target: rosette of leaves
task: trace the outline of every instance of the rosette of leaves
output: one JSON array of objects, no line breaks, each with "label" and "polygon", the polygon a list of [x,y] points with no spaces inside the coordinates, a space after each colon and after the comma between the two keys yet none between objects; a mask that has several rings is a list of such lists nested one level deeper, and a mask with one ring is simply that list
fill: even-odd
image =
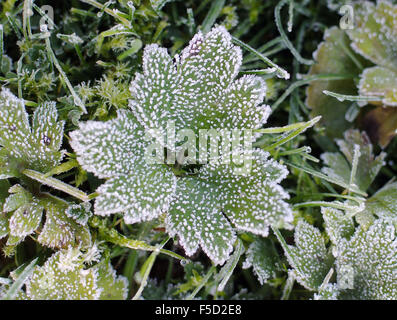
[{"label": "rosette of leaves", "polygon": [[[183,137],[175,137],[177,147],[160,139],[170,121],[175,125],[175,130],[192,129],[197,138],[199,129],[229,130],[236,129],[255,129],[261,127],[269,115],[269,107],[261,105],[266,89],[265,84],[259,77],[247,76],[236,79],[242,59],[241,50],[232,44],[231,37],[224,27],[217,27],[205,35],[198,33],[183,51],[173,59],[165,49],[153,44],[145,47],[143,61],[143,73],[137,75],[131,85],[131,111],[119,111],[117,118],[107,122],[88,122],[80,124],[80,129],[71,133],[71,144],[82,167],[107,181],[97,189],[99,195],[95,201],[94,212],[100,216],[123,212],[125,222],[130,224],[163,217],[168,234],[178,237],[187,254],[192,255],[200,246],[215,264],[223,264],[230,254],[238,231],[248,231],[266,237],[270,225],[282,226],[285,221],[291,220],[291,211],[285,200],[289,197],[279,184],[287,175],[286,168],[270,158],[269,154],[260,150],[249,151],[248,157],[252,165],[250,175],[235,174],[243,168],[232,162],[226,164],[216,161],[194,166],[194,172],[187,162],[167,163],[160,154],[157,163],[148,161],[146,152],[154,139],[160,150],[175,151],[183,149]],[[198,150],[194,144],[192,154]]]},{"label": "rosette of leaves", "polygon": [[39,300],[117,300],[127,299],[128,287],[128,283],[127,279],[121,276],[117,276],[109,261],[104,260],[93,266],[90,266],[91,261],[87,261],[88,254],[84,254],[77,248],[68,247],[68,249],[60,250],[55,253],[45,262],[43,266],[36,266],[29,280],[26,284],[26,299]]},{"label": "rosette of leaves", "polygon": [[[29,169],[47,173],[61,162],[64,152],[60,150],[63,136],[63,122],[57,121],[57,111],[54,103],[45,103],[39,106],[34,112],[31,126],[25,108],[24,101],[16,97],[7,89],[3,88],[0,94],[0,175],[0,182],[2,187],[0,199],[1,210],[0,217],[0,238],[8,236],[7,242],[4,251],[7,256],[13,254],[16,245],[35,232],[41,232],[37,240],[42,244],[53,248],[58,247],[65,247],[77,243],[81,243],[86,245],[90,243],[90,234],[87,227],[80,225],[67,216],[65,212],[69,205],[67,202],[40,191],[40,184],[30,179],[24,175],[24,170]],[[22,184],[10,185],[6,178],[18,178]],[[46,212],[46,219],[42,229],[43,212]]]},{"label": "rosette of leaves", "polygon": [[369,104],[376,107],[360,117],[364,127],[373,140],[379,142],[381,146],[386,146],[395,135],[397,127],[397,81],[396,52],[397,42],[397,6],[388,1],[380,1],[376,4],[368,1],[356,1],[353,6],[355,27],[345,31],[335,27],[328,30],[325,34],[325,38],[314,55],[317,62],[310,70],[310,75],[323,74],[338,74],[347,76],[344,80],[313,81],[308,88],[307,95],[307,104],[313,110],[313,114],[323,116],[322,120],[327,129],[327,134],[333,137],[340,137],[340,133],[345,131],[360,111],[359,107],[341,96],[339,101],[333,97],[324,95],[324,90],[343,95],[358,95],[359,106]]}]

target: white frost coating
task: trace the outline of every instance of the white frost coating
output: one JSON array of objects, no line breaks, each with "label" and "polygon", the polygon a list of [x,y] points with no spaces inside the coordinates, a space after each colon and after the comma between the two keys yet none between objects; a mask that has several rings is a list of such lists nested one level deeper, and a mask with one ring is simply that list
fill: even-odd
[{"label": "white frost coating", "polygon": [[295,231],[295,246],[288,245],[288,248],[283,248],[289,262],[294,269],[297,281],[308,290],[318,290],[322,284],[325,277],[328,273],[331,267],[331,263],[329,255],[326,249],[324,240],[321,235],[318,229],[300,219]]},{"label": "white frost coating", "polygon": [[[62,143],[64,121],[57,122],[58,115],[56,110],[55,103],[49,102],[42,104],[35,110],[32,121],[32,125],[29,124],[28,115],[25,110],[24,101],[13,95],[7,88],[3,88],[0,94],[0,144],[6,152],[18,162],[23,162],[27,168],[43,172],[47,172],[60,163],[63,157],[64,151],[59,150]],[[9,172],[10,176],[13,173]]]},{"label": "white frost coating", "polygon": [[258,239],[251,243],[246,253],[246,259],[243,264],[242,268],[247,269],[252,267],[261,285],[267,283],[268,279],[276,277],[276,271],[281,269],[278,255],[274,247],[272,249],[272,243],[266,239]]},{"label": "white frost coating", "polygon": [[397,92],[396,87],[397,67],[397,51],[396,47],[397,41],[397,6],[388,1],[378,1],[376,5],[367,1],[364,1],[355,5],[357,27],[347,32],[352,42],[351,47],[358,53],[375,64],[377,66],[365,69],[361,76],[359,85],[360,95],[372,95],[385,97],[382,101],[385,105],[393,106],[397,106]]},{"label": "white frost coating", "polygon": [[42,267],[37,266],[26,286],[27,298],[34,300],[82,300],[115,299],[126,299],[128,285],[124,277],[116,277],[116,273],[109,263],[102,262],[94,267],[87,269],[84,263],[84,254],[77,248],[68,247],[68,249],[59,251],[49,258]]},{"label": "white frost coating", "polygon": [[233,45],[229,34],[224,27],[217,27],[204,36],[200,33],[196,34],[180,55],[175,57],[175,64],[165,48],[161,48],[155,44],[147,46],[144,51],[143,64],[143,74],[137,74],[130,87],[131,94],[130,107],[141,124],[147,129],[165,129],[168,121],[174,121],[176,125],[176,131],[186,128],[195,130],[202,129],[257,129],[267,120],[268,109],[261,105],[266,91],[266,84],[260,77],[252,76],[246,76],[236,80],[242,61],[242,53],[240,48]]},{"label": "white frost coating", "polygon": [[352,271],[352,279],[351,288],[344,291],[345,296],[350,299],[368,300],[379,299],[384,299],[393,300],[397,299],[397,245],[396,230],[394,225],[386,220],[378,220],[365,232],[361,227],[357,229],[350,241],[346,240],[340,243],[338,247],[337,265],[338,279],[339,284],[344,277],[343,270],[348,266]]},{"label": "white frost coating", "polygon": [[[176,178],[170,167],[162,164],[148,165],[145,161],[144,152],[148,145],[145,139],[145,132],[156,128],[160,132],[151,131],[152,136],[166,133],[169,121],[175,122],[175,130],[192,129],[197,136],[200,129],[231,130],[255,129],[262,126],[270,115],[271,107],[262,104],[266,91],[266,83],[259,77],[249,75],[236,79],[242,60],[241,49],[233,45],[230,34],[222,27],[217,27],[205,35],[197,34],[174,62],[166,50],[153,43],[144,49],[143,74],[137,74],[130,87],[131,94],[130,107],[133,112],[120,111],[117,118],[106,123],[90,121],[80,125],[79,130],[71,133],[71,144],[82,167],[107,181],[97,190],[99,194],[95,203],[95,213],[104,216],[116,213],[124,213],[124,221],[129,224],[150,220],[166,213],[165,223],[167,232],[172,236],[177,236],[187,255],[193,255],[200,247],[217,264],[222,264],[229,258],[236,236],[236,229],[266,236],[270,225],[282,226],[292,221],[292,210],[285,201],[289,197],[279,184],[288,174],[287,168],[268,158],[269,154],[259,150],[247,154],[253,164],[251,173],[247,175],[235,175],[245,171],[246,167],[238,168],[235,164],[226,165],[215,163],[201,166],[195,175]],[[174,145],[162,143],[174,151]],[[223,159],[231,154],[221,154]]]},{"label": "white frost coating", "polygon": [[321,157],[327,167],[323,167],[322,170],[325,174],[348,185],[350,182],[350,178],[354,155],[354,145],[356,144],[360,146],[360,155],[358,159],[357,172],[354,180],[359,189],[363,191],[366,191],[379,172],[382,167],[385,163],[384,160],[387,153],[381,152],[376,158],[373,153],[373,146],[370,142],[370,140],[366,133],[351,129],[344,133],[344,139],[338,139],[336,142],[341,152],[342,153],[331,153],[327,152],[321,155]]}]

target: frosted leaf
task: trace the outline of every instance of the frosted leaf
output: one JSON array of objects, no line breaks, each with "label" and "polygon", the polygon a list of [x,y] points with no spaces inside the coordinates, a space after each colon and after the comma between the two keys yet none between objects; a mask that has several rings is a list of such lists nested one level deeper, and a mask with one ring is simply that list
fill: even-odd
[{"label": "frosted leaf", "polygon": [[27,168],[43,172],[48,171],[60,163],[63,156],[63,152],[59,151],[63,136],[63,122],[57,122],[57,111],[54,103],[46,103],[42,104],[35,110],[31,127],[30,125],[23,100],[16,98],[8,89],[3,88],[0,94],[0,146],[2,146],[0,158],[2,158],[3,165],[0,165],[0,175],[9,176],[18,176],[21,169]]},{"label": "frosted leaf", "polygon": [[9,232],[8,218],[5,213],[1,212],[0,213],[0,239],[1,239],[7,236]]},{"label": "frosted leaf", "polygon": [[281,269],[281,265],[277,250],[272,242],[268,239],[258,239],[251,243],[246,252],[246,259],[243,264],[243,269],[253,268],[253,271],[261,285],[264,285],[270,279],[276,277],[276,272]]},{"label": "frosted leaf", "polygon": [[24,237],[33,233],[40,225],[43,212],[43,208],[35,198],[33,201],[26,205],[22,206],[15,211],[9,221],[10,234],[14,236]]},{"label": "frosted leaf", "polygon": [[15,255],[16,248],[24,239],[24,237],[21,237],[9,235],[7,239],[6,245],[2,248],[3,252],[6,257],[10,257],[14,255]]},{"label": "frosted leaf", "polygon": [[251,232],[258,235],[267,236],[269,226],[285,227],[288,223],[292,221],[292,212],[290,206],[284,201],[290,197],[282,188],[279,184],[287,175],[288,171],[284,166],[273,160],[268,159],[269,154],[260,150],[253,150],[250,154],[247,150],[244,155],[246,163],[251,162],[251,167],[248,174],[236,174],[240,171],[244,173],[244,167],[237,166],[233,162],[230,164],[224,164],[210,163],[202,168],[198,176],[203,179],[216,186],[220,195],[222,211],[238,229]]},{"label": "frosted leaf", "polygon": [[346,158],[340,153],[326,152],[321,155],[321,159],[323,160],[324,164],[329,167],[322,167],[322,172],[331,178],[337,181],[341,181],[342,183],[349,184],[351,172],[351,168]]},{"label": "frosted leaf", "polygon": [[[320,123],[326,127],[327,135],[334,138],[340,138],[343,132],[352,125],[346,120],[345,115],[352,102],[347,101],[340,101],[323,93],[324,90],[349,95],[357,95],[357,89],[353,79],[341,79],[343,80],[317,81],[311,82],[307,89],[307,96],[306,103],[308,107],[312,109],[312,117],[322,115]],[[323,41],[313,55],[316,62],[311,68],[309,73],[310,75],[325,74],[345,74],[358,75],[360,71],[347,53],[344,47],[349,47],[350,42],[344,31],[335,27],[326,30]],[[355,57],[360,60],[357,56]]]},{"label": "frosted leaf", "polygon": [[67,216],[65,212],[69,204],[54,197],[44,196],[34,196],[20,185],[14,185],[9,190],[10,194],[4,203],[0,220],[1,236],[3,237],[9,234],[6,246],[3,250],[8,255],[12,255],[16,246],[27,236],[32,234],[39,229],[43,218],[43,212],[46,211],[44,226],[37,240],[42,244],[53,248],[58,247],[66,247],[69,245],[81,244],[85,246],[90,245],[91,238],[88,228],[78,224]]},{"label": "frosted leaf", "polygon": [[327,251],[324,240],[321,235],[318,229],[307,223],[302,220],[300,220],[295,230],[295,246],[288,245],[288,248],[284,248],[285,253],[289,262],[294,269],[297,281],[303,286],[309,290],[317,291],[324,279],[331,268],[332,262],[330,255]]},{"label": "frosted leaf", "polygon": [[46,218],[44,226],[37,240],[43,245],[53,248],[66,248],[80,243],[83,247],[89,247],[91,244],[91,236],[88,227],[84,227],[78,224],[66,216],[65,212],[68,206],[67,204],[63,205],[52,202],[48,202],[45,208],[46,210]]},{"label": "frosted leaf", "polygon": [[352,218],[348,217],[341,211],[336,209],[323,207],[322,206],[321,211],[325,224],[326,231],[331,240],[334,245],[338,244],[341,240],[345,238],[349,238],[353,235],[354,231],[354,224]]},{"label": "frosted leaf", "polygon": [[168,210],[169,204],[175,191],[176,178],[172,172],[162,165],[152,166],[146,165],[138,166],[129,174],[110,179],[96,190],[100,195],[96,198],[95,205],[95,213],[99,215],[108,215],[114,213],[118,213],[125,212],[124,219],[126,223],[131,224],[143,221],[152,220]]},{"label": "frosted leaf", "polygon": [[355,16],[356,28],[347,31],[347,32],[352,41],[352,47],[360,54],[375,64],[391,69],[395,69],[397,62],[397,22],[396,18],[397,14],[397,7],[388,1],[379,1],[376,5],[368,1],[361,1],[355,5]]},{"label": "frosted leaf", "polygon": [[320,288],[319,292],[314,294],[314,300],[338,300],[339,293],[339,289],[337,285],[338,284],[327,284],[327,285],[321,288]]},{"label": "frosted leaf", "polygon": [[378,66],[366,69],[362,74],[359,89],[361,95],[372,95],[384,97],[382,101],[385,105],[393,106],[397,106],[397,93],[396,88],[397,66],[397,18],[397,6],[387,1],[381,1],[375,4],[366,1],[355,6],[357,28],[347,31],[352,41],[352,48]]},{"label": "frosted leaf", "polygon": [[[78,262],[79,256],[77,255],[71,256],[68,251],[58,251],[53,256],[48,259],[42,267],[36,267],[30,280],[26,285],[28,297],[33,300],[90,300],[99,299],[101,292],[97,284],[98,278],[98,272],[93,268],[85,270],[83,264]],[[74,250],[79,250],[70,248],[69,251]]]},{"label": "frosted leaf", "polygon": [[124,218],[127,223],[134,223],[155,218],[167,210],[175,189],[176,179],[172,172],[163,165],[159,164],[150,165],[145,162],[145,150],[149,142],[145,141],[144,132],[141,127],[136,121],[134,116],[129,112],[120,111],[116,119],[106,122],[98,122],[90,121],[81,125],[80,129],[71,133],[71,144],[78,156],[79,163],[87,170],[102,178],[110,178],[107,182],[99,187],[97,191],[99,195],[95,202],[95,213],[99,215],[106,215],[125,212]]},{"label": "frosted leaf", "polygon": [[[32,234],[40,225],[43,211],[43,207],[40,205],[38,200],[29,192],[19,185],[15,185],[9,189],[10,194],[3,206],[3,212],[8,213],[13,212],[7,223],[9,231],[10,238],[6,245],[12,246],[23,240],[28,235]],[[7,218],[5,214],[3,218]],[[11,240],[13,238],[15,239],[15,241]]]},{"label": "frosted leaf", "polygon": [[220,200],[221,199],[217,189],[206,181],[193,178],[185,178],[179,180],[177,186],[175,200],[171,206],[166,218],[166,227],[167,231],[171,236],[178,235],[179,241],[184,248],[187,255],[193,255],[200,246],[207,255],[217,264],[222,264],[226,261],[233,249],[233,245],[236,239],[236,234],[229,222],[223,215]]},{"label": "frosted leaf", "polygon": [[31,193],[26,190],[20,185],[14,185],[8,190],[10,194],[5,201],[3,207],[3,211],[7,213],[10,212],[14,211],[20,207],[27,204],[32,201],[33,197]]},{"label": "frosted leaf", "polygon": [[261,105],[266,91],[266,84],[258,77],[249,76],[234,80],[237,75],[242,62],[241,49],[233,45],[231,37],[224,27],[215,27],[206,36],[201,33],[196,34],[180,55],[175,57],[175,64],[165,48],[161,48],[156,45],[150,45],[145,48],[143,60],[143,74],[138,74],[130,87],[132,98],[129,105],[139,121],[146,129],[157,128],[166,128],[168,121],[174,121],[177,133],[180,129],[189,128],[194,130],[201,129],[254,129],[260,127],[266,120],[269,113],[268,107]]},{"label": "frosted leaf", "polygon": [[393,106],[397,106],[397,68],[396,71],[383,67],[371,67],[373,68],[368,68],[362,73],[360,82],[359,87],[360,95],[374,96],[378,96],[383,97],[382,102],[384,105]]},{"label": "frosted leaf", "polygon": [[359,227],[350,241],[346,240],[340,243],[338,247],[337,265],[338,281],[338,285],[342,291],[341,298],[348,299],[370,300],[377,299],[388,299],[393,300],[397,299],[397,243],[395,226],[385,220],[378,220],[366,231]]},{"label": "frosted leaf", "polygon": [[97,283],[98,287],[102,289],[99,299],[102,300],[123,300],[127,299],[128,291],[128,281],[126,277],[120,276],[117,277],[115,271],[109,262],[104,261],[95,266],[95,269],[98,275],[97,278]]},{"label": "frosted leaf", "polygon": [[116,176],[129,174],[134,171],[135,165],[144,163],[144,153],[145,148],[144,139],[144,132],[131,113],[124,111],[118,111],[118,118],[105,122],[93,121],[89,121],[80,124],[80,129],[70,133],[71,140],[70,143],[77,155],[77,159],[84,169],[93,173],[100,178],[110,178]]},{"label": "frosted leaf", "polygon": [[72,219],[82,226],[84,226],[87,224],[88,220],[92,215],[91,210],[90,212],[91,205],[88,201],[84,203],[80,204],[73,204],[68,207],[65,212],[66,216]]},{"label": "frosted leaf", "polygon": [[357,130],[349,130],[344,133],[344,140],[339,139],[336,141],[340,149],[344,156],[344,159],[340,154],[330,153],[324,153],[322,156],[323,162],[329,166],[322,169],[324,173],[338,180],[342,181],[346,184],[350,184],[350,175],[354,154],[354,146],[357,145],[360,147],[360,154],[357,166],[357,171],[354,182],[359,188],[361,190],[366,191],[373,181],[384,164],[384,161],[386,154],[382,152],[376,158],[373,153],[373,147],[365,131],[361,133]]},{"label": "frosted leaf", "polygon": [[397,195],[397,182],[388,184],[378,191],[371,197],[366,201],[365,206],[365,213],[385,219],[391,219],[397,222],[397,201],[396,203]]},{"label": "frosted leaf", "polygon": [[[261,105],[266,89],[265,83],[258,77],[248,76],[235,80],[241,65],[241,50],[232,44],[231,35],[222,27],[217,27],[206,35],[199,33],[192,39],[188,47],[173,61],[166,49],[153,44],[146,47],[143,59],[143,73],[137,75],[130,88],[132,96],[130,106],[133,112],[119,112],[117,119],[105,123],[91,121],[80,125],[80,129],[71,133],[71,144],[82,167],[107,181],[99,187],[94,209],[95,214],[104,215],[123,213],[126,224],[151,220],[165,213],[167,231],[172,235],[177,235],[187,254],[191,256],[200,246],[216,264],[223,264],[232,250],[236,230],[251,231],[256,234],[267,235],[270,225],[284,226],[292,221],[292,212],[286,201],[288,195],[279,184],[288,174],[285,167],[268,158],[269,154],[259,151],[246,155],[252,163],[252,168],[224,165],[219,162],[206,165],[197,165],[195,173],[191,175],[191,167],[164,165],[162,156],[158,164],[149,164],[144,160],[150,138],[159,138],[160,134],[166,133],[169,122],[175,122],[175,131],[182,129],[192,129],[197,136],[198,129],[254,129],[260,127],[270,114],[270,107]],[[176,150],[169,135],[166,142],[157,141],[161,148],[165,146],[170,150]],[[249,173],[243,176],[245,168]]]}]

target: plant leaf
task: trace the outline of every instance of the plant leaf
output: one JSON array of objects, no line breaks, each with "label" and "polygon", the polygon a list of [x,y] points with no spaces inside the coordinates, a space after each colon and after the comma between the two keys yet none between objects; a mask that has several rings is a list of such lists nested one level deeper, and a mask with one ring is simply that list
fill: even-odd
[{"label": "plant leaf", "polygon": [[63,122],[57,122],[57,111],[54,103],[43,103],[34,111],[32,127],[30,126],[25,108],[24,101],[15,97],[8,89],[3,88],[0,94],[0,126],[2,129],[0,133],[1,157],[3,164],[0,174],[7,176],[17,176],[25,168],[36,170],[41,172],[45,172],[50,170],[57,165],[62,160],[63,152],[59,151],[63,136]]},{"label": "plant leaf", "polygon": [[130,106],[139,121],[146,129],[157,128],[161,129],[166,128],[169,121],[175,122],[176,131],[186,128],[196,129],[253,129],[258,128],[266,121],[270,108],[260,105],[266,92],[266,84],[259,77],[247,76],[235,81],[234,80],[238,73],[241,63],[242,56],[240,48],[233,45],[231,37],[224,27],[215,27],[206,36],[200,32],[193,37],[189,44],[176,59],[175,65],[165,49],[153,44],[145,48],[143,62],[143,74],[138,74],[132,83],[130,88],[132,95]]},{"label": "plant leaf", "polygon": [[251,243],[246,252],[246,259],[243,264],[243,269],[253,268],[254,273],[262,286],[270,279],[276,277],[276,272],[281,270],[281,265],[279,257],[276,249],[273,243],[268,239],[262,239],[258,238],[253,242]]},{"label": "plant leaf", "polygon": [[354,231],[354,225],[353,220],[349,217],[345,216],[343,212],[339,210],[331,208],[323,207],[322,206],[321,210],[325,223],[326,231],[331,240],[334,245],[337,245],[343,239],[349,238],[353,235]]},{"label": "plant leaf", "polygon": [[322,171],[329,176],[348,184],[350,183],[351,166],[352,166],[354,154],[354,146],[357,145],[360,147],[360,155],[358,159],[357,170],[354,182],[362,191],[366,191],[381,169],[385,164],[384,160],[387,155],[383,152],[376,157],[373,154],[373,147],[366,133],[351,129],[345,132],[343,140],[339,139],[336,141],[344,157],[342,155],[334,153],[324,153],[322,156],[323,161],[328,167],[323,168]]},{"label": "plant leaf", "polygon": [[360,226],[356,231],[353,237],[348,241],[340,242],[338,248],[337,264],[338,282],[339,287],[343,290],[341,298],[365,300],[380,299],[389,299],[393,300],[397,298],[397,288],[395,284],[397,283],[397,246],[395,226],[385,220],[378,220],[366,231]]},{"label": "plant leaf", "polygon": [[166,218],[166,225],[167,231],[171,236],[178,235],[179,241],[184,248],[187,255],[193,255],[200,246],[207,255],[217,264],[222,264],[226,261],[233,249],[233,245],[236,239],[236,234],[229,222],[222,214],[220,204],[220,196],[217,189],[210,185],[208,182],[193,178],[185,178],[178,181],[175,198],[176,200],[171,206]]},{"label": "plant leaf", "polygon": [[[322,115],[320,123],[325,126],[327,135],[333,138],[340,138],[343,132],[347,130],[351,125],[345,118],[345,114],[351,104],[349,101],[340,101],[327,95],[323,94],[323,90],[349,95],[355,95],[357,92],[353,77],[358,75],[360,71],[357,66],[353,63],[351,56],[347,53],[349,49],[349,40],[344,31],[334,27],[325,31],[324,40],[320,45],[317,50],[313,55],[316,62],[310,69],[309,75],[324,74],[352,74],[352,79],[326,81],[319,80],[311,82],[307,89],[307,97],[306,104],[312,111],[312,117]],[[357,59],[358,57],[351,53]]]},{"label": "plant leaf", "polygon": [[325,246],[325,243],[318,229],[307,223],[302,220],[300,220],[295,230],[295,246],[292,246],[284,244],[283,248],[289,262],[294,269],[294,271],[297,281],[307,289],[315,291],[319,289],[330,269],[332,264],[332,260]]},{"label": "plant leaf", "polygon": [[115,271],[109,262],[100,262],[95,268],[98,274],[97,283],[98,287],[102,289],[99,299],[102,300],[123,300],[127,299],[128,291],[128,282],[127,278],[121,276],[117,277]]},{"label": "plant leaf", "polygon": [[30,299],[37,300],[86,300],[99,299],[101,292],[97,284],[98,273],[93,268],[85,270],[83,265],[79,260],[80,256],[79,249],[70,249],[57,252],[47,260],[42,267],[36,267],[30,280],[27,284],[27,294]]}]

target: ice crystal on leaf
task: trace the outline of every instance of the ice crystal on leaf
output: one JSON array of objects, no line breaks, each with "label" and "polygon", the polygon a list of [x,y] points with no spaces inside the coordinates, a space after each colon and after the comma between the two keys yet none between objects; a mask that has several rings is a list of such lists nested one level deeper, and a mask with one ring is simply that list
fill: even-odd
[{"label": "ice crystal on leaf", "polygon": [[25,109],[24,101],[16,97],[7,89],[3,88],[0,95],[0,178],[6,178],[19,176],[22,170],[27,168],[42,172],[46,172],[59,164],[63,156],[63,152],[59,150],[62,143],[64,122],[57,122],[57,111],[54,103],[50,102],[41,104],[34,112],[31,125],[29,124],[28,115]]},{"label": "ice crystal on leaf", "polygon": [[[225,164],[220,160],[196,166],[196,170],[193,174],[184,166],[176,168],[164,163],[148,164],[144,154],[153,137],[161,147],[176,151],[175,145],[161,139],[156,129],[165,135],[168,122],[174,122],[176,132],[181,129],[191,129],[198,136],[200,129],[230,130],[235,129],[254,129],[260,127],[267,119],[270,108],[261,104],[266,90],[265,83],[258,77],[248,76],[235,80],[241,65],[241,50],[232,44],[231,37],[223,27],[217,27],[205,35],[199,33],[191,41],[188,47],[172,60],[166,49],[152,44],[145,48],[143,63],[143,74],[138,74],[131,85],[131,97],[130,105],[132,112],[120,111],[117,118],[105,123],[91,121],[81,124],[79,130],[71,133],[71,144],[83,168],[108,180],[96,190],[99,194],[95,202],[95,214],[104,215],[123,212],[125,223],[135,223],[154,219],[165,213],[165,225],[168,233],[178,237],[187,254],[191,255],[201,247],[215,263],[222,264],[227,260],[233,248],[237,230],[249,231],[266,237],[270,224],[281,227],[292,220],[291,210],[285,200],[289,195],[278,185],[287,175],[287,169],[275,161],[269,159],[269,154],[259,150],[247,151],[246,158],[251,165],[250,174],[242,174],[244,169],[233,163]],[[219,158],[229,156],[228,151]]]},{"label": "ice crystal on leaf", "polygon": [[176,177],[165,165],[159,164],[148,165],[145,160],[145,152],[149,142],[145,141],[144,131],[130,112],[120,110],[117,118],[107,122],[98,122],[90,121],[80,126],[80,130],[71,133],[71,144],[78,156],[79,163],[87,170],[94,173],[101,178],[108,178],[105,184],[101,185],[97,191],[99,195],[95,202],[95,213],[99,215],[107,215],[115,213],[125,213],[124,218],[127,223],[133,223],[150,220],[157,217],[168,209],[176,186]]},{"label": "ice crystal on leaf", "polygon": [[336,300],[338,299],[339,291],[337,284],[328,284],[321,288],[320,288],[319,292],[314,294],[314,300]]},{"label": "ice crystal on leaf", "polygon": [[125,278],[121,277],[116,277],[116,273],[108,262],[104,261],[95,266],[87,268],[84,263],[85,258],[83,253],[77,248],[70,248],[64,250],[58,251],[46,261],[44,265],[36,267],[30,279],[26,285],[26,291],[28,299],[37,300],[95,300],[100,299],[104,300],[119,299],[126,299],[127,295],[127,282]]},{"label": "ice crystal on leaf", "polygon": [[[366,232],[363,228],[359,227],[351,239],[340,242],[337,248],[337,260],[338,284],[342,288],[341,297],[344,298],[365,300],[380,299],[397,299],[397,242],[395,226],[386,220],[378,219]],[[349,287],[345,288],[340,282],[343,281],[344,273],[346,269],[351,270],[352,279]]]},{"label": "ice crystal on leaf", "polygon": [[295,246],[288,245],[284,245],[284,251],[290,264],[294,268],[293,271],[294,275],[299,283],[309,290],[318,290],[322,284],[332,265],[332,257],[325,246],[325,242],[319,230],[306,222],[300,220],[295,230]]},{"label": "ice crystal on leaf", "polygon": [[321,210],[325,223],[325,228],[328,235],[332,243],[337,244],[343,239],[348,239],[353,235],[354,231],[354,223],[352,218],[348,217],[341,211],[336,209],[323,207]]},{"label": "ice crystal on leaf", "polygon": [[31,235],[38,230],[42,223],[44,210],[46,212],[44,225],[37,240],[44,245],[53,248],[62,248],[79,243],[85,246],[89,246],[91,242],[91,237],[88,228],[78,224],[66,216],[65,212],[69,204],[50,196],[38,198],[25,189],[20,185],[15,185],[8,189],[10,194],[5,200],[3,205],[0,223],[1,229],[0,237],[8,236],[7,242],[4,251],[7,255],[12,255],[15,246],[25,239],[26,236]]},{"label": "ice crystal on leaf", "polygon": [[[396,283],[397,279],[397,249],[396,226],[391,219],[373,219],[368,229],[361,226],[356,228],[352,219],[339,210],[323,207],[321,211],[325,221],[325,230],[330,240],[330,251],[326,246],[319,230],[307,223],[300,221],[295,231],[295,240],[296,246],[289,246],[283,245],[288,260],[293,268],[293,273],[300,284],[316,292],[314,299],[357,299],[361,300],[372,299],[396,299],[397,295]],[[336,283],[329,283],[334,269],[336,273]],[[332,251],[333,257],[328,253]]]},{"label": "ice crystal on leaf", "polygon": [[344,133],[344,139],[337,139],[336,142],[339,148],[342,153],[324,153],[322,156],[323,161],[328,167],[323,168],[323,172],[335,179],[343,182],[348,185],[350,181],[355,145],[359,146],[359,156],[357,166],[358,169],[353,181],[362,191],[366,191],[384,164],[384,160],[387,155],[383,152],[376,157],[373,154],[373,147],[365,131],[361,133],[357,130],[349,130]]},{"label": "ice crystal on leaf", "polygon": [[365,95],[383,97],[383,104],[391,106],[397,106],[397,21],[397,6],[387,1],[379,1],[376,5],[368,1],[364,1],[355,5],[355,18],[357,27],[347,32],[352,41],[352,48],[377,66],[366,69],[361,76],[361,80],[359,86],[360,94]]},{"label": "ice crystal on leaf", "polygon": [[397,183],[390,183],[387,184],[372,196],[366,200],[365,205],[365,210],[359,213],[356,217],[357,222],[365,229],[377,218],[380,218],[393,221],[397,224],[397,206],[396,202],[397,196]]},{"label": "ice crystal on leaf", "polygon": [[231,37],[224,27],[217,27],[206,35],[201,33],[196,34],[181,54],[175,57],[175,63],[166,49],[154,44],[145,48],[143,60],[143,74],[137,74],[131,85],[131,95],[130,106],[140,123],[147,129],[165,129],[169,120],[174,122],[176,131],[187,128],[195,130],[202,129],[254,129],[260,127],[266,120],[269,114],[269,107],[261,104],[266,92],[266,85],[261,78],[254,76],[245,76],[239,79],[235,80],[242,62],[242,54],[240,48],[232,44]]},{"label": "ice crystal on leaf", "polygon": [[275,278],[277,271],[281,270],[281,264],[279,256],[277,251],[273,243],[268,239],[258,239],[251,243],[246,252],[246,259],[243,264],[243,268],[246,269],[252,267],[259,281],[262,285],[266,283],[269,279]]}]

